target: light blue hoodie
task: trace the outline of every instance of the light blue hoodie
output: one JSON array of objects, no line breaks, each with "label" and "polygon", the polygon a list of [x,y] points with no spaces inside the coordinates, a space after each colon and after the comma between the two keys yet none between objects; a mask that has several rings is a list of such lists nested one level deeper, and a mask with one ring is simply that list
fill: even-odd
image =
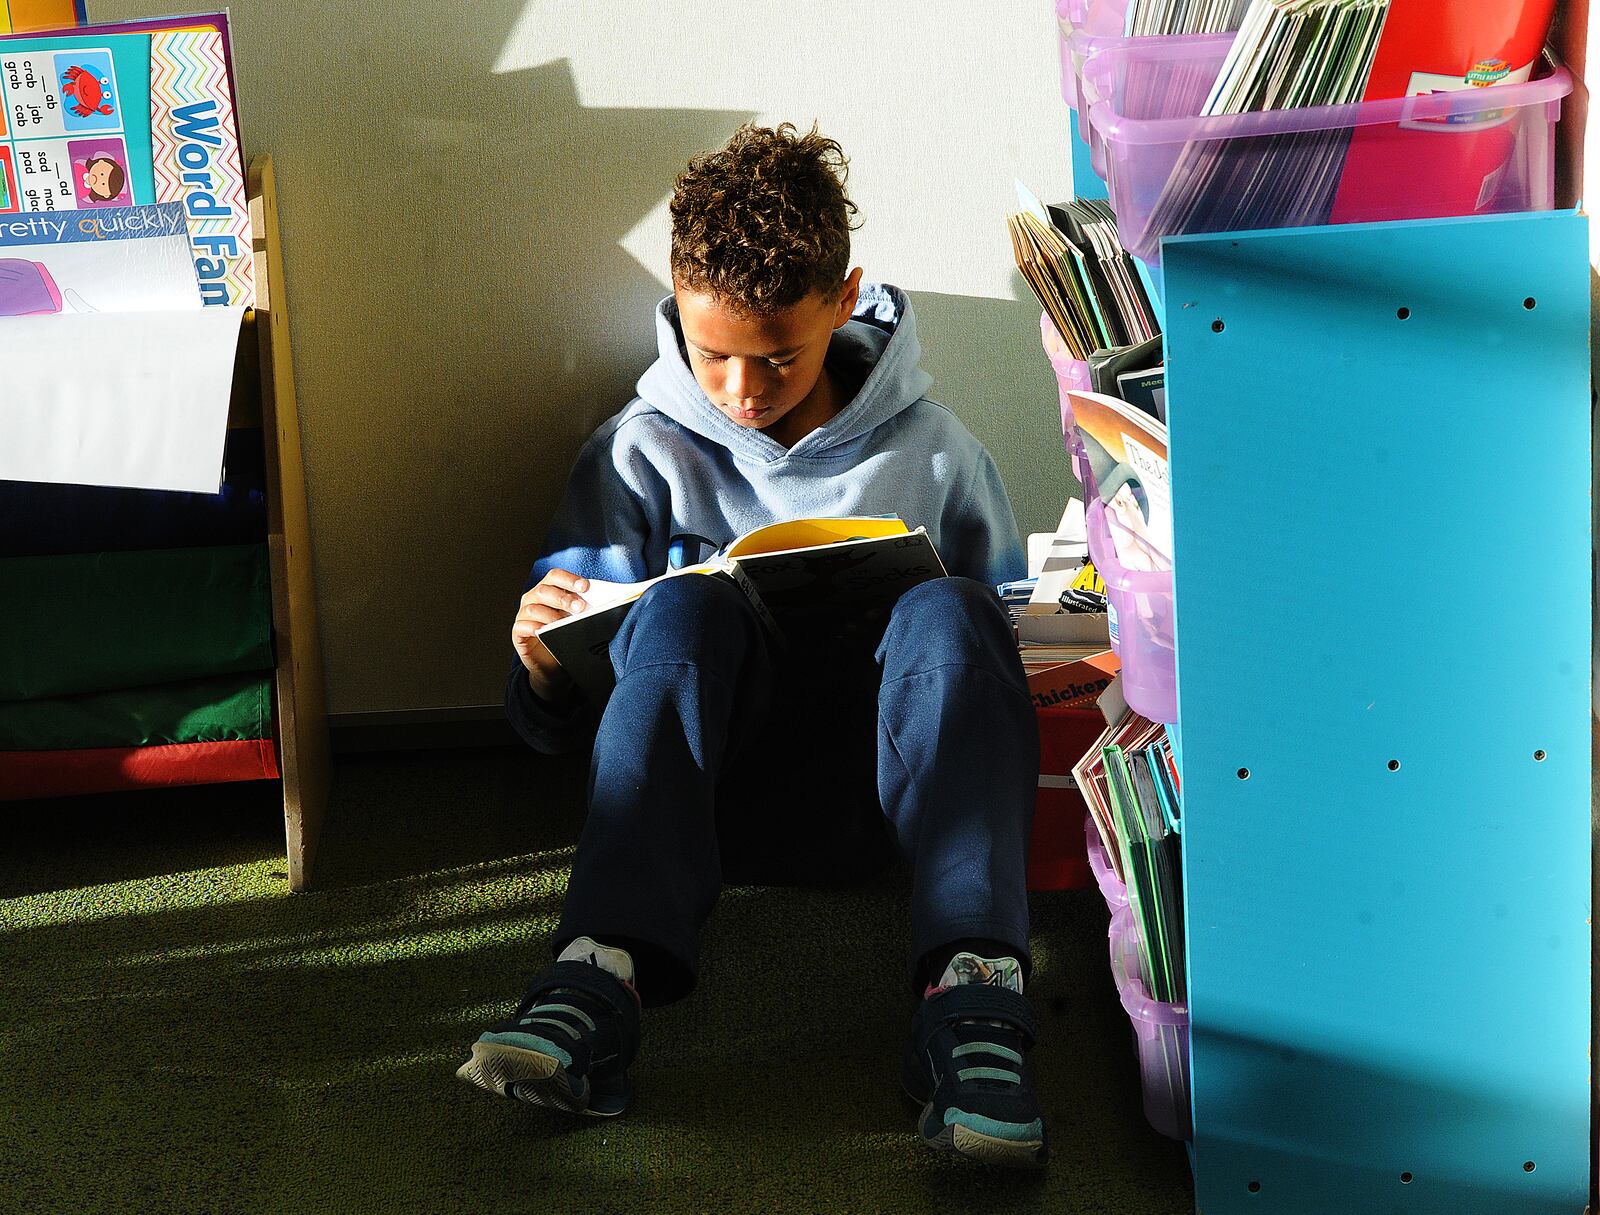
[{"label": "light blue hoodie", "polygon": [[[952,413],[923,395],[933,381],[919,366],[920,348],[909,300],[897,287],[863,284],[854,317],[833,334],[827,358],[829,368],[858,390],[844,410],[790,447],[725,417],[702,392],[685,358],[674,299],[667,297],[656,310],[659,357],[638,382],[636,399],[598,429],[582,448],[525,590],[554,568],[609,581],[636,582],[706,558],[755,527],[792,518],[896,514],[911,527],[925,526],[949,573],[992,584],[1023,577],[1026,562],[1013,514],[993,458]],[[554,721],[532,697],[518,661],[510,674],[507,702],[512,719],[535,746],[548,750]]]}]

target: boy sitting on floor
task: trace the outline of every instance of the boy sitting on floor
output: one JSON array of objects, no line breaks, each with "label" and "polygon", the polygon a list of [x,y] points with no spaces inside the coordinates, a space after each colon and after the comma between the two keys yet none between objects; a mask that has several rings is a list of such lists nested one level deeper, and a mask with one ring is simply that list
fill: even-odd
[{"label": "boy sitting on floor", "polygon": [[[699,932],[725,882],[821,882],[863,875],[902,855],[913,870],[911,975],[917,1006],[901,1080],[922,1109],[917,1130],[929,1145],[1008,1164],[1042,1165],[1046,1138],[1027,1060],[1037,1023],[1021,989],[1029,969],[1025,858],[1038,772],[1036,722],[1009,626],[992,586],[1025,573],[1017,527],[991,456],[948,410],[928,400],[909,300],[896,287],[864,285],[850,262],[846,162],[837,142],[787,125],[738,129],[725,148],[695,158],[677,181],[671,205],[673,294],[655,312],[660,356],[638,383],[638,398],[599,429],[582,450],[511,630],[516,656],[505,693],[510,720],[533,747],[555,753],[594,738],[588,811],[553,947],[558,959],[536,976],[513,1017],[482,1034],[458,1075],[494,1093],[561,1110],[607,1117],[623,1112],[633,1092],[626,1072],[639,1047],[639,1008],[681,999],[696,983]],[[951,574],[907,590],[879,630],[770,641],[745,597],[720,578],[678,577],[656,585],[635,605],[609,649],[617,687],[604,707],[586,703],[537,636],[539,628],[582,608],[589,578],[632,583],[696,561],[753,527],[792,518],[887,514],[926,528]],[[822,758],[772,781],[764,761],[774,751]]]}]

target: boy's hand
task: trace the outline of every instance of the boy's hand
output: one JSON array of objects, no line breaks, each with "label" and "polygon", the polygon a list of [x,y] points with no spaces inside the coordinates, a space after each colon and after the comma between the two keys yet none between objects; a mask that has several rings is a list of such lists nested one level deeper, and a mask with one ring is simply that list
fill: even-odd
[{"label": "boy's hand", "polygon": [[523,595],[511,630],[513,645],[528,672],[531,688],[540,699],[554,703],[570,698],[575,687],[554,656],[537,636],[538,629],[581,611],[586,605],[579,593],[589,589],[588,580],[562,569],[551,569],[537,585]]}]

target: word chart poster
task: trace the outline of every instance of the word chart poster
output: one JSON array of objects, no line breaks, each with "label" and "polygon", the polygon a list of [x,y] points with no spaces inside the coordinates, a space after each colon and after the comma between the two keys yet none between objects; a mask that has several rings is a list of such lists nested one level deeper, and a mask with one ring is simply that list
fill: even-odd
[{"label": "word chart poster", "polygon": [[77,35],[0,37],[0,215],[119,207],[175,201],[184,203],[202,295],[207,305],[248,306],[254,302],[251,237],[244,178],[229,79],[225,33],[204,26],[129,34],[87,29]]},{"label": "word chart poster", "polygon": [[124,132],[124,98],[109,47],[96,47],[66,52],[0,53],[0,91],[6,103],[0,117],[0,157],[0,213],[131,205],[135,200],[130,154]]}]

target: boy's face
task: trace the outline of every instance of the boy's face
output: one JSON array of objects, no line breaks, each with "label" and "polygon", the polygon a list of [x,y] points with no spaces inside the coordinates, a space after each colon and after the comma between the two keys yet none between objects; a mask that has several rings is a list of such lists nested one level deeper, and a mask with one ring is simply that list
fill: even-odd
[{"label": "boy's face", "polygon": [[719,412],[741,426],[765,431],[787,446],[828,420],[843,403],[833,401],[831,392],[817,391],[832,332],[850,320],[856,301],[862,271],[853,270],[838,293],[814,293],[772,316],[751,315],[728,307],[718,296],[674,288],[690,367],[699,385]]}]

